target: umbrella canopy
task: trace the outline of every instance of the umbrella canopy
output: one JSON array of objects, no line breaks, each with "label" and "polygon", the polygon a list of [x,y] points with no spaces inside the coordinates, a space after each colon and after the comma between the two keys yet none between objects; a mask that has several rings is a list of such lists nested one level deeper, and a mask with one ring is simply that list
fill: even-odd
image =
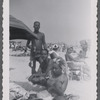
[{"label": "umbrella canopy", "polygon": [[11,15],[10,16],[10,40],[15,39],[23,39],[30,40],[31,38],[38,39],[36,34],[33,33],[23,22],[17,19]]}]

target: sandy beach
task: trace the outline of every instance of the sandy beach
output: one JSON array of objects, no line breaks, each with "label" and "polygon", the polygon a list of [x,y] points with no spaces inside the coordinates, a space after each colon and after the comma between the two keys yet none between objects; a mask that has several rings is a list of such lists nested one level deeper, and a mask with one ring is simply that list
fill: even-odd
[{"label": "sandy beach", "polygon": [[[38,88],[30,83],[28,80],[28,78],[31,74],[31,69],[28,65],[29,61],[29,57],[25,56],[27,57],[20,57],[14,56],[10,56],[10,81],[13,81],[17,84],[24,88],[25,90],[30,91],[38,91],[38,92],[42,90],[43,88],[40,90],[38,90]],[[73,80],[69,80],[69,82],[67,88],[65,92],[65,94],[70,94],[77,95],[81,98],[78,100],[92,100],[93,98],[93,97],[90,93],[91,89],[92,91],[91,86],[91,80],[86,81],[84,80],[79,81]],[[46,95],[47,92],[42,93],[45,95]],[[37,64],[38,66],[38,63]]]}]

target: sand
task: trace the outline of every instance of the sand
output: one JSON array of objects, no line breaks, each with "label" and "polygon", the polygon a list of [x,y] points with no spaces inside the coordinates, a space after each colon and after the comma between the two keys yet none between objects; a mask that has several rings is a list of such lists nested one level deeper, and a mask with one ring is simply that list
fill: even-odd
[{"label": "sand", "polygon": [[[39,90],[38,89],[37,87],[39,86],[33,86],[29,81],[28,83],[28,78],[31,74],[31,69],[28,65],[29,61],[29,57],[20,57],[10,56],[10,70],[9,68],[10,72],[10,81],[14,81],[14,82],[22,87],[26,90],[28,91],[32,91],[37,90],[35,91],[40,91],[44,89],[42,88]],[[94,100],[93,97],[93,95],[91,95],[92,88],[91,87],[91,80],[86,80],[88,81],[83,80],[79,81],[74,80],[70,80],[68,84],[68,86],[65,92],[65,94],[70,94],[77,95],[81,98],[78,100]],[[47,92],[40,92],[40,95],[48,96],[48,99],[46,100],[49,100],[49,96]],[[37,64],[38,66],[38,63]]]}]

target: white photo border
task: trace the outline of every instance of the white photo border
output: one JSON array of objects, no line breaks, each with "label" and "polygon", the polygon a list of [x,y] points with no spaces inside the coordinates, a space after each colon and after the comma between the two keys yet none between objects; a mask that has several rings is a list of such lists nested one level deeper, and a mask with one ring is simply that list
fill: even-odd
[{"label": "white photo border", "polygon": [[[2,84],[3,90],[2,89],[3,93],[3,97],[2,100],[9,100],[9,0],[4,0],[3,3],[3,59],[2,57],[3,61],[3,70],[2,74],[3,76],[3,80]],[[95,73],[92,75],[93,81],[94,79],[93,83],[90,84],[93,85],[92,89],[94,90],[93,93],[94,94],[96,95],[93,95],[94,100],[98,99],[97,98],[97,66],[96,68],[97,63],[97,26],[96,28],[97,24],[97,16],[96,18],[97,14],[97,0],[91,0],[91,21],[92,19],[91,24],[91,31],[93,34],[92,39],[93,37],[92,42],[92,47],[91,45],[92,49],[91,47],[92,50],[91,55],[93,56],[92,59],[93,57],[92,62],[93,60],[92,66],[96,67],[95,70],[91,70],[94,71],[91,73]],[[95,32],[96,34],[94,34]]]}]

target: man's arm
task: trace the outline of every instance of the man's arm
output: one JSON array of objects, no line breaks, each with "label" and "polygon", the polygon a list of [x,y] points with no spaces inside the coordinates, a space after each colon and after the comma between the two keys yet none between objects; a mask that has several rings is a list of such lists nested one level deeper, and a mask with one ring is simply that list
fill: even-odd
[{"label": "man's arm", "polygon": [[61,94],[63,94],[67,87],[68,83],[68,79],[64,74],[64,77],[59,78],[55,83],[53,86],[55,89],[56,93]]},{"label": "man's arm", "polygon": [[26,48],[27,46],[30,50],[31,49],[30,45],[29,45],[31,41],[29,39],[26,44]]},{"label": "man's arm", "polygon": [[47,49],[47,45],[45,39],[45,35],[43,33],[43,48],[46,49]]},{"label": "man's arm", "polygon": [[56,83],[52,85],[48,88],[48,92],[52,94],[53,93],[55,93],[59,95],[62,95],[64,91],[63,92],[62,85],[64,83],[59,82],[58,81],[56,85]]}]

